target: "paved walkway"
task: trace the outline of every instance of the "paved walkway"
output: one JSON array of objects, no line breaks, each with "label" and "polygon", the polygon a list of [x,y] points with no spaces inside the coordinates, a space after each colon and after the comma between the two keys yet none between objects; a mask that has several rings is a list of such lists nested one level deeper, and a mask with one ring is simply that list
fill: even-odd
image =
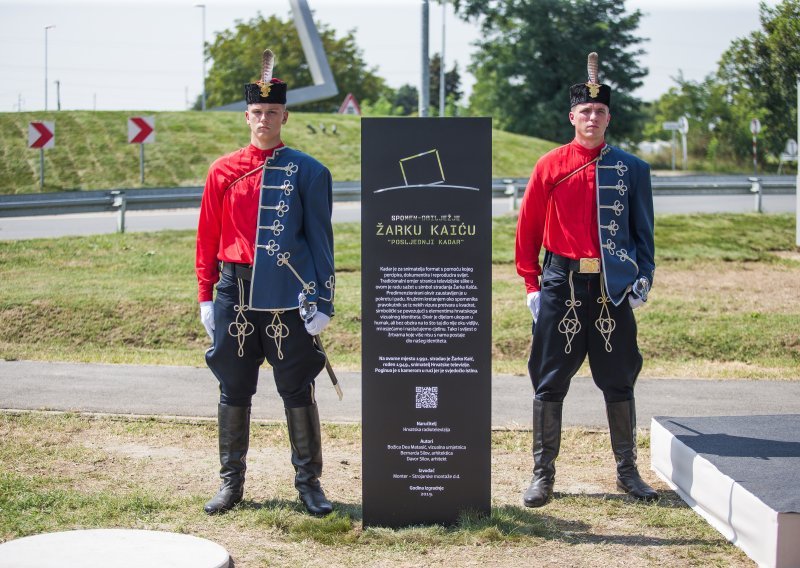
[{"label": "paved walkway", "polygon": [[[13,361],[0,363],[0,409],[52,410],[120,414],[195,417],[216,417],[217,382],[208,368],[58,363]],[[640,379],[636,389],[638,422],[641,427],[649,427],[651,416],[716,416],[782,414],[800,414],[800,381],[705,380],[687,379]],[[492,424],[494,428],[531,428],[531,386],[527,377],[496,375],[492,381]],[[345,395],[339,402],[325,374],[317,379],[321,420],[335,422],[359,422],[361,418],[361,373],[339,372],[339,376]],[[589,377],[576,377],[564,405],[564,422],[566,426],[607,427],[602,396]],[[253,416],[257,419],[284,421],[284,411],[273,385],[271,373],[265,369],[262,373],[261,389],[254,399]]]}]

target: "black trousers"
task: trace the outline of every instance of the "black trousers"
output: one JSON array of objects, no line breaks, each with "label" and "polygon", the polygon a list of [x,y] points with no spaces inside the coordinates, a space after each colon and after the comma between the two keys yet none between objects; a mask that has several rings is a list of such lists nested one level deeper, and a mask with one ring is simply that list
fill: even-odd
[{"label": "black trousers", "polygon": [[214,306],[215,327],[213,345],[206,353],[206,362],[220,383],[220,403],[232,406],[250,406],[252,397],[256,393],[259,369],[265,360],[272,366],[276,386],[286,408],[309,406],[314,402],[313,391],[315,378],[324,367],[326,357],[315,346],[312,338],[306,331],[298,309],[287,310],[281,313],[246,310],[246,303],[249,298],[250,282],[223,273],[217,285]]},{"label": "black trousers", "polygon": [[581,274],[548,263],[543,272],[539,316],[532,329],[533,339],[528,368],[536,398],[543,401],[560,402],[566,397],[571,381],[588,354],[593,381],[602,391],[606,402],[618,402],[632,399],[634,386],[642,365],[642,357],[638,349],[636,320],[627,299],[617,307],[605,295],[600,274]]}]

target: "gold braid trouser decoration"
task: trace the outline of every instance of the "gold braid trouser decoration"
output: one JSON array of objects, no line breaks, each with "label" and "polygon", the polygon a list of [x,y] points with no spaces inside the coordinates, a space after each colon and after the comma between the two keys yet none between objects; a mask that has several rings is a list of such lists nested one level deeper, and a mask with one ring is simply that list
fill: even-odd
[{"label": "gold braid trouser decoration", "polygon": [[233,307],[237,314],[235,320],[228,327],[228,334],[236,338],[238,343],[238,357],[243,357],[244,352],[243,348],[246,337],[252,334],[255,330],[254,326],[247,319],[244,314],[250,307],[244,301],[244,289],[242,280],[237,278],[239,295],[239,304]]},{"label": "gold braid trouser decoration", "polygon": [[601,274],[600,278],[601,290],[601,296],[596,300],[601,306],[600,314],[598,318],[595,322],[595,327],[601,334],[605,341],[605,350],[610,353],[613,350],[610,342],[610,337],[616,326],[615,321],[611,318],[608,304],[610,301],[606,294],[603,275]]},{"label": "gold braid trouser decoration", "polygon": [[278,359],[282,360],[284,357],[281,347],[283,339],[289,336],[289,328],[282,322],[280,317],[283,311],[273,312],[273,318],[271,323],[267,326],[265,331],[268,337],[272,338],[275,342],[277,350]]},{"label": "gold braid trouser decoration", "polygon": [[[581,324],[577,314],[576,307],[580,307],[582,302],[575,299],[575,293],[573,281],[573,272],[570,270],[568,278],[570,289],[570,299],[564,302],[569,309],[559,323],[558,328],[559,332],[564,334],[566,339],[565,353],[570,354],[572,349],[572,339],[581,331]],[[599,317],[595,322],[595,327],[603,337],[605,341],[605,350],[610,353],[612,350],[612,346],[610,342],[611,335],[616,326],[616,322],[611,318],[608,304],[610,301],[606,293],[604,279],[601,273],[600,278],[601,296],[596,300],[601,306]]]},{"label": "gold braid trouser decoration", "polygon": [[[246,337],[252,334],[255,330],[253,324],[247,320],[244,313],[249,310],[249,306],[244,302],[244,287],[241,279],[237,279],[238,283],[239,297],[239,304],[233,307],[237,314],[235,320],[228,325],[228,334],[237,339],[238,345],[238,356],[243,358],[244,352],[244,344]],[[282,340],[289,336],[289,328],[282,321],[280,317],[284,311],[275,311],[271,322],[266,328],[266,334],[275,341],[278,358],[282,360],[284,357],[282,350]]]},{"label": "gold braid trouser decoration", "polygon": [[572,347],[571,343],[574,336],[581,331],[581,325],[575,308],[580,306],[582,302],[575,299],[575,294],[573,282],[573,274],[570,270],[568,278],[570,289],[570,299],[565,302],[569,309],[559,323],[558,328],[559,332],[565,334],[566,340],[565,353],[571,353]]}]

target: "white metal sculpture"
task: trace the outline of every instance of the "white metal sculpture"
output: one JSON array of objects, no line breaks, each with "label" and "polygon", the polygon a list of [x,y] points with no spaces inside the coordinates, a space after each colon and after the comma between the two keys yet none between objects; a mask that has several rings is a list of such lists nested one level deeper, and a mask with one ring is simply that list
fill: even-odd
[{"label": "white metal sculpture", "polygon": [[[294,21],[314,85],[292,89],[287,92],[287,106],[293,106],[325,99],[335,96],[339,91],[334,78],[318,31],[313,19],[307,0],[289,0],[291,7]],[[229,111],[246,110],[246,105],[244,100],[238,102],[216,107],[210,110],[223,111]]]}]

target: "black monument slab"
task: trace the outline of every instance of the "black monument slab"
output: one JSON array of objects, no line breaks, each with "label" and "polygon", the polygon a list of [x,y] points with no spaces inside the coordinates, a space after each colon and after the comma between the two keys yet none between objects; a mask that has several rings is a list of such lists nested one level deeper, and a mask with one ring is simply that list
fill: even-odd
[{"label": "black monument slab", "polygon": [[441,119],[362,119],[362,337],[363,525],[397,526],[456,522],[461,512],[490,512],[491,348],[491,123],[489,118]]}]

